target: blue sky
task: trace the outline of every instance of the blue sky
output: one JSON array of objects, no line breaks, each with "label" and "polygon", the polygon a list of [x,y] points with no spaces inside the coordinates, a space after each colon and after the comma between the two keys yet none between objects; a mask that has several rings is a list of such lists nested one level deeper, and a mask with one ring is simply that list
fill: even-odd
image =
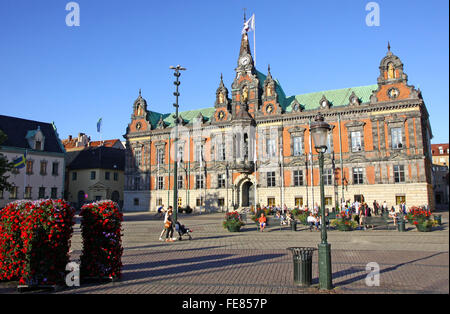
[{"label": "blue sky", "polygon": [[225,83],[230,90],[237,63],[243,18],[243,7],[247,8],[247,17],[254,13],[256,18],[256,67],[265,74],[270,63],[272,75],[278,79],[287,95],[292,95],[334,89],[375,84],[379,73],[378,65],[387,52],[387,40],[391,43],[391,49],[403,62],[410,84],[420,88],[429,112],[435,143],[448,142],[449,126],[449,13],[448,1],[420,1],[416,0],[376,1],[380,8],[380,26],[370,27],[366,26],[366,5],[369,1],[348,0],[336,1],[303,1],[233,0],[221,1],[77,0],[80,7],[80,27],[66,27],[66,0],[33,1],[29,0],[0,0],[0,114],[48,122],[54,121],[62,138],[84,132],[97,141],[101,136],[96,130],[97,119],[103,118],[102,139],[118,138],[122,140],[131,116],[132,106],[140,88],[150,110],[164,113],[173,111],[173,76],[169,66],[179,64],[189,69],[181,75],[180,111],[213,106],[216,90],[223,72]]}]

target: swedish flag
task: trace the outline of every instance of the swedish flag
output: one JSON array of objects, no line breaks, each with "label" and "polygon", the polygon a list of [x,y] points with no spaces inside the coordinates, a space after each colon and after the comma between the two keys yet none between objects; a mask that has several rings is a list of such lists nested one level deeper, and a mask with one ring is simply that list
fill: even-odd
[{"label": "swedish flag", "polygon": [[13,161],[14,166],[17,170],[18,169],[25,167],[26,161],[26,152],[25,154],[19,157]]}]

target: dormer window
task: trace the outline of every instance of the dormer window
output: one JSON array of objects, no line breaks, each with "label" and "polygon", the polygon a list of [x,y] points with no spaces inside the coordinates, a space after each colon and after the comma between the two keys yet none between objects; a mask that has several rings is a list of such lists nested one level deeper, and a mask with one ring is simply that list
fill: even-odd
[{"label": "dormer window", "polygon": [[26,135],[26,139],[30,148],[40,151],[44,150],[45,137],[39,126],[38,126],[36,130],[29,130]]}]

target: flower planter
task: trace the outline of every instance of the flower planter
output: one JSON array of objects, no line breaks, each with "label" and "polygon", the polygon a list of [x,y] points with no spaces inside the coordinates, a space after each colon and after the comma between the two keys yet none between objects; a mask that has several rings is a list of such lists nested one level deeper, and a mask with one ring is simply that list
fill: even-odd
[{"label": "flower planter", "polygon": [[430,232],[432,231],[432,227],[431,225],[417,224],[416,227],[419,232]]},{"label": "flower planter", "polygon": [[64,283],[65,268],[69,260],[70,239],[73,233],[74,215],[74,209],[66,202],[62,200],[50,200],[30,201],[26,200],[9,203],[0,213],[0,280],[19,281],[19,287],[29,288],[42,287],[55,287],[55,285]]},{"label": "flower planter", "polygon": [[227,227],[228,231],[233,232],[239,232],[241,227],[242,226],[236,225],[227,225]]},{"label": "flower planter", "polygon": [[241,227],[241,226],[246,225],[242,222],[242,218],[241,216],[237,211],[233,211],[233,212],[226,213],[225,218],[223,222],[223,227],[226,229],[230,232],[239,232]]},{"label": "flower planter", "polygon": [[338,225],[337,229],[340,231],[351,231],[353,230],[352,226],[343,224],[339,225]]},{"label": "flower planter", "polygon": [[81,263],[80,268],[80,273],[81,281],[96,278],[101,281],[104,278],[110,278],[117,279],[121,278],[122,263],[121,260],[123,252],[122,241],[122,228],[123,214],[119,212],[119,209],[116,202],[105,200],[89,204],[83,206],[80,213],[81,219],[81,232],[83,243],[83,249],[80,258]]}]

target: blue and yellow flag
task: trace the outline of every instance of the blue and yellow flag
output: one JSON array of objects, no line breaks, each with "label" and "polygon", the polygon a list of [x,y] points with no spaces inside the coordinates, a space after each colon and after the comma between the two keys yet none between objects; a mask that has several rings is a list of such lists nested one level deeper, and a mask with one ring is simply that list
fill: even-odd
[{"label": "blue and yellow flag", "polygon": [[14,166],[17,170],[18,169],[25,167],[26,163],[26,152],[25,154],[19,157],[13,161]]},{"label": "blue and yellow flag", "polygon": [[101,132],[101,128],[102,118],[100,118],[97,123],[97,132],[101,133],[99,132]]}]

